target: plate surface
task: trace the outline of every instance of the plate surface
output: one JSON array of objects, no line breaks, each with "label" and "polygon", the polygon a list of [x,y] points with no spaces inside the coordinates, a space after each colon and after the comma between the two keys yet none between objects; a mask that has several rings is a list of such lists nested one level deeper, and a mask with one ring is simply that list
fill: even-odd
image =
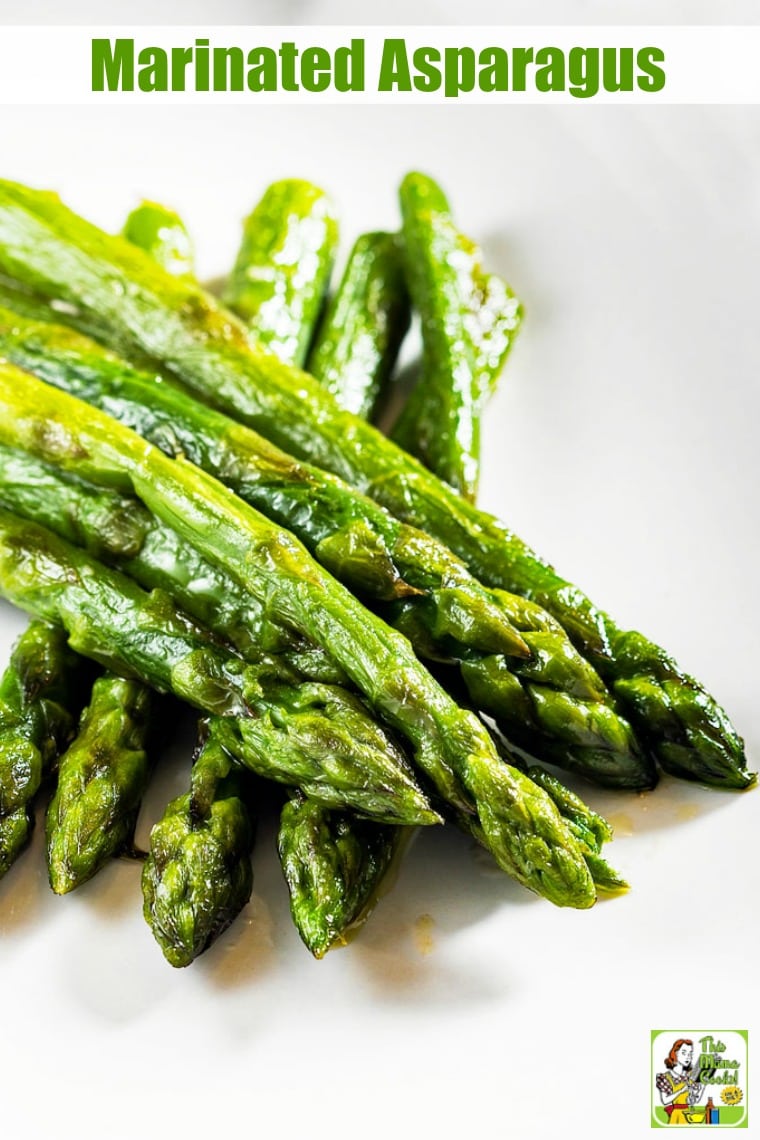
[{"label": "plate surface", "polygon": [[[717,695],[746,738],[752,767],[758,761],[758,617],[760,352],[756,278],[760,254],[760,121],[754,109],[468,108],[297,109],[7,110],[0,126],[4,175],[59,191],[72,206],[114,231],[140,196],[163,200],[181,210],[196,236],[201,275],[223,274],[234,256],[240,220],[270,180],[289,175],[308,177],[334,192],[343,220],[343,250],[362,229],[397,226],[395,187],[407,169],[427,170],[445,184],[462,227],[483,244],[490,265],[507,276],[525,302],[526,324],[486,419],[481,500],[620,620],[661,642]],[[411,850],[397,882],[354,945],[313,963],[292,929],[269,826],[259,835],[253,904],[213,950],[186,972],[167,967],[142,920],[137,866],[119,861],[73,896],[57,900],[46,888],[39,829],[34,847],[0,886],[0,1061],[7,1135],[71,1138],[235,1135],[240,1128],[281,1138],[434,1134],[542,1137],[583,1134],[637,1138],[649,1130],[649,1030],[677,1023],[751,1029],[758,1006],[757,923],[758,794],[728,795],[665,779],[651,795],[583,792],[617,827],[610,855],[634,886],[629,895],[582,913],[558,911],[501,877],[462,837],[425,833]],[[184,781],[179,751],[151,790],[140,834]],[[5,605],[0,610],[0,657],[3,661],[24,619]]]}]

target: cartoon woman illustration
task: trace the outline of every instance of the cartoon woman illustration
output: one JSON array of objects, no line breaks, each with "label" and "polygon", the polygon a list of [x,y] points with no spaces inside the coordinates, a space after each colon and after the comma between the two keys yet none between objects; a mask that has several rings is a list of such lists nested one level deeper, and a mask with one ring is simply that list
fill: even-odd
[{"label": "cartoon woman illustration", "polygon": [[691,1076],[693,1060],[693,1041],[686,1039],[677,1039],[664,1061],[667,1071],[656,1075],[656,1085],[670,1124],[689,1124],[687,1113],[691,1107],[699,1102],[704,1091],[704,1086]]}]

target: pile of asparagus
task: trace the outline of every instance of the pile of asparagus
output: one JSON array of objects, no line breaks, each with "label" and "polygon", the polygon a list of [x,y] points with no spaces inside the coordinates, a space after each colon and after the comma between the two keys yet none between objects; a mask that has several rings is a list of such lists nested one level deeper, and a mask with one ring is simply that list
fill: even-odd
[{"label": "pile of asparagus", "polygon": [[[718,704],[657,645],[617,625],[510,531],[476,507],[480,419],[522,321],[521,304],[503,280],[483,269],[480,249],[458,230],[443,192],[429,177],[412,173],[401,183],[401,232],[363,234],[355,244],[337,288],[329,292],[339,226],[325,192],[293,179],[271,185],[245,223],[242,244],[220,302],[195,281],[189,234],[175,213],[149,202],[131,213],[120,236],[109,236],[69,210],[54,195],[0,181],[0,594],[33,615],[0,685],[0,877],[28,843],[38,791],[50,787],[45,838],[51,887],[66,894],[132,845],[137,814],[177,699],[202,713],[187,787],[153,828],[142,875],[145,916],[169,963],[186,966],[227,927],[249,899],[257,806],[279,786],[278,850],[299,934],[318,958],[365,920],[415,828],[449,822],[473,836],[511,877],[560,906],[584,907],[627,886],[601,854],[610,826],[543,765],[564,768],[608,788],[652,789],[659,767],[678,777],[739,790],[753,785],[741,741]],[[388,437],[373,426],[413,312],[419,316],[424,350],[420,377]]]}]

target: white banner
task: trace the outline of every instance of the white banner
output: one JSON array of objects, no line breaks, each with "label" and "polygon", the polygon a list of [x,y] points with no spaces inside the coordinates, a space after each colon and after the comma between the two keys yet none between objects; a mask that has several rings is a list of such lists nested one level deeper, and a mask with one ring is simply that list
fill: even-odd
[{"label": "white banner", "polygon": [[559,104],[715,104],[760,102],[760,27],[666,26],[319,27],[233,26],[189,27],[0,27],[0,105],[183,104],[395,103],[425,105],[447,103]]}]

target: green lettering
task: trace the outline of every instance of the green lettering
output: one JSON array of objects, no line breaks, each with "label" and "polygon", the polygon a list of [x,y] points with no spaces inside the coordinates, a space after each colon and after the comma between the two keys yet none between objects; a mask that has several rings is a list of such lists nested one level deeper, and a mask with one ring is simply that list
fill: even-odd
[{"label": "green lettering", "polygon": [[575,98],[587,98],[595,96],[598,92],[599,86],[599,49],[574,47],[570,49],[568,60],[569,91]]},{"label": "green lettering", "polygon": [[414,51],[413,58],[413,63],[419,74],[414,76],[414,87],[420,91],[435,91],[440,89],[442,80],[440,69],[434,65],[440,61],[441,56],[439,51],[432,47],[422,47]]},{"label": "green lettering", "polygon": [[482,49],[478,58],[479,70],[479,87],[484,92],[509,90],[509,64],[508,55],[505,49],[493,46]]},{"label": "green lettering", "polygon": [[664,69],[656,65],[665,61],[665,54],[661,49],[654,47],[644,47],[637,53],[637,63],[640,73],[637,83],[640,90],[653,93],[661,91],[665,87],[666,78]]},{"label": "green lettering", "polygon": [[117,39],[113,42],[108,39],[92,39],[91,51],[92,92],[104,91],[107,86],[108,91],[134,91],[134,39]]},{"label": "green lettering", "polygon": [[138,79],[138,85],[141,91],[147,92],[160,91],[168,91],[168,61],[166,52],[162,49],[157,47],[147,47],[140,51],[138,57],[139,70]]},{"label": "green lettering", "polygon": [[209,91],[210,79],[210,62],[209,39],[197,39],[196,43],[195,66],[195,91]]},{"label": "green lettering", "polygon": [[294,41],[286,41],[282,43],[279,53],[281,61],[281,82],[282,90],[290,92],[295,92],[299,90],[299,86],[296,74],[296,63],[299,53]]},{"label": "green lettering", "polygon": [[602,83],[604,90],[609,92],[624,91],[629,92],[633,90],[633,48],[624,47],[620,49],[612,48],[602,48]]},{"label": "green lettering", "polygon": [[247,86],[251,92],[277,92],[278,80],[277,55],[273,48],[265,47],[258,47],[249,52],[247,58],[248,69],[247,80]]},{"label": "green lettering", "polygon": [[384,43],[379,72],[378,87],[378,92],[390,92],[394,90],[408,92],[412,91],[412,84],[405,40],[401,39],[386,39]]},{"label": "green lettering", "polygon": [[175,47],[171,49],[171,91],[186,91],[186,69],[193,59],[193,48],[181,48]]},{"label": "green lettering", "polygon": [[245,59],[242,49],[238,47],[214,47],[213,52],[213,88],[214,92],[244,91],[244,71]]},{"label": "green lettering", "polygon": [[316,46],[305,49],[301,55],[301,85],[306,91],[315,92],[325,91],[330,85],[331,79],[331,57],[326,48]]},{"label": "green lettering", "polygon": [[336,49],[334,63],[334,85],[336,90],[342,92],[364,90],[365,64],[365,41],[361,39],[352,39],[350,47],[340,47]]},{"label": "green lettering", "polygon": [[565,90],[565,58],[564,51],[557,47],[547,46],[537,50],[535,54],[536,73],[535,78],[535,85],[537,90],[543,92]]},{"label": "green lettering", "polygon": [[526,74],[528,65],[533,61],[533,48],[525,48],[517,47],[513,49],[512,60],[512,66],[513,70],[512,87],[512,91],[526,91]]},{"label": "green lettering", "polygon": [[445,94],[447,98],[457,97],[460,91],[468,92],[474,90],[476,77],[475,70],[475,52],[470,46],[461,48],[445,48],[444,55]]}]

